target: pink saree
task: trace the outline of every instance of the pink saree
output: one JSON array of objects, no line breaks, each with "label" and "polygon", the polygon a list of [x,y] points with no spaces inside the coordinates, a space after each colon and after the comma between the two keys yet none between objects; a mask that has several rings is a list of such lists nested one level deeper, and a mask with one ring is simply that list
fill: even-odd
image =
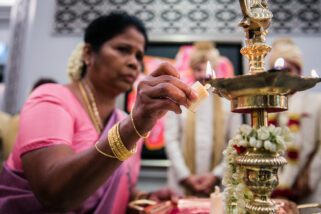
[{"label": "pink saree", "polygon": [[[20,120],[20,128],[17,141],[12,152],[4,166],[3,170],[0,174],[0,209],[1,213],[49,213],[50,211],[43,207],[31,190],[28,182],[24,175],[21,160],[21,156],[28,152],[38,149],[59,144],[68,144],[76,153],[91,148],[99,138],[99,136],[82,106],[73,94],[64,86],[53,84],[47,84],[36,89],[31,95],[25,105],[21,113]],[[132,188],[134,188],[137,181],[140,167],[140,149],[136,155],[124,162],[105,183],[76,210],[71,211],[67,213],[88,213],[103,214],[125,213]],[[115,110],[109,120],[105,128],[108,130],[116,123],[124,118],[125,114],[119,110]]]}]

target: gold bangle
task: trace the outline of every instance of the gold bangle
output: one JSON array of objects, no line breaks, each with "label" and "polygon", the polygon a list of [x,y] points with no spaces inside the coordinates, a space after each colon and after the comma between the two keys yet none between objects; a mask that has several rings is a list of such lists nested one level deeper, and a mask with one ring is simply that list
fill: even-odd
[{"label": "gold bangle", "polygon": [[130,157],[137,152],[137,144],[132,150],[128,150],[124,144],[123,143],[120,136],[119,129],[120,124],[119,122],[111,128],[108,133],[108,139],[110,147],[113,153],[118,160],[123,161],[127,160]]},{"label": "gold bangle", "polygon": [[109,144],[112,151],[117,158],[118,160],[123,161],[129,158],[130,156],[131,155],[125,152],[120,145],[122,143],[120,143],[118,138],[117,135],[118,124],[117,124],[109,131],[108,136]]},{"label": "gold bangle", "polygon": [[145,138],[145,139],[149,137],[150,133],[151,132],[148,132],[145,134],[144,135],[140,134],[140,133],[137,129],[135,124],[134,121],[133,117],[134,107],[133,107],[131,112],[130,115],[132,125],[137,135],[141,138]]},{"label": "gold bangle", "polygon": [[99,149],[97,145],[99,141],[98,140],[95,144],[96,151],[105,156],[111,158],[115,158],[117,157],[108,154]]}]

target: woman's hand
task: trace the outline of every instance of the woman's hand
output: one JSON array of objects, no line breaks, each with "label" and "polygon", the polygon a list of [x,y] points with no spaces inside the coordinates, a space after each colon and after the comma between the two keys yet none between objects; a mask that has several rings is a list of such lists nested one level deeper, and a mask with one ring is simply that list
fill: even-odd
[{"label": "woman's hand", "polygon": [[137,97],[133,112],[133,117],[138,129],[142,133],[146,133],[153,127],[157,120],[164,116],[168,111],[172,111],[178,114],[182,112],[180,106],[184,106],[188,108],[193,101],[197,99],[197,95],[187,84],[183,83],[180,79],[179,73],[171,65],[164,63],[154,72],[139,83]]}]

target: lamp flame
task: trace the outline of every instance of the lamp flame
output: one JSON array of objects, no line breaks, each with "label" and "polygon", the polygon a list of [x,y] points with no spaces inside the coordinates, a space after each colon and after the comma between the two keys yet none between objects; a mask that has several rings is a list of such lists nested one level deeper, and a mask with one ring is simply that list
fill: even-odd
[{"label": "lamp flame", "polygon": [[216,77],[216,73],[214,69],[212,69],[212,79],[215,79]]},{"label": "lamp flame", "polygon": [[208,61],[207,60],[206,72],[206,76],[207,78],[211,78],[212,76],[212,67],[210,62]]},{"label": "lamp flame", "polygon": [[285,66],[285,62],[284,58],[278,58],[275,63],[274,66],[275,69],[283,69]]},{"label": "lamp flame", "polygon": [[215,72],[212,68],[212,66],[210,62],[210,61],[207,62],[206,73],[206,77],[208,78],[212,78],[212,79],[216,78],[216,76]]},{"label": "lamp flame", "polygon": [[311,76],[314,78],[319,78],[319,76],[316,70],[314,69],[312,69],[311,72]]}]

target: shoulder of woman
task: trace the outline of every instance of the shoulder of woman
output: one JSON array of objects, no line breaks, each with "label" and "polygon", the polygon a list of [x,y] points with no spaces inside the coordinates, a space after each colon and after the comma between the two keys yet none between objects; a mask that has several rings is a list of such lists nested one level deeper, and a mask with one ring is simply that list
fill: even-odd
[{"label": "shoulder of woman", "polygon": [[74,102],[76,98],[74,96],[70,90],[66,87],[62,85],[58,84],[45,84],[40,86],[33,91],[32,92],[28,98],[23,108],[23,109],[34,106],[35,104],[44,103],[48,103],[55,104],[63,106],[68,106],[68,103]]},{"label": "shoulder of woman", "polygon": [[31,92],[30,97],[31,98],[37,96],[46,95],[50,95],[57,96],[65,94],[68,92],[68,88],[62,85],[53,83],[47,83],[49,84],[44,84],[38,87]]}]

